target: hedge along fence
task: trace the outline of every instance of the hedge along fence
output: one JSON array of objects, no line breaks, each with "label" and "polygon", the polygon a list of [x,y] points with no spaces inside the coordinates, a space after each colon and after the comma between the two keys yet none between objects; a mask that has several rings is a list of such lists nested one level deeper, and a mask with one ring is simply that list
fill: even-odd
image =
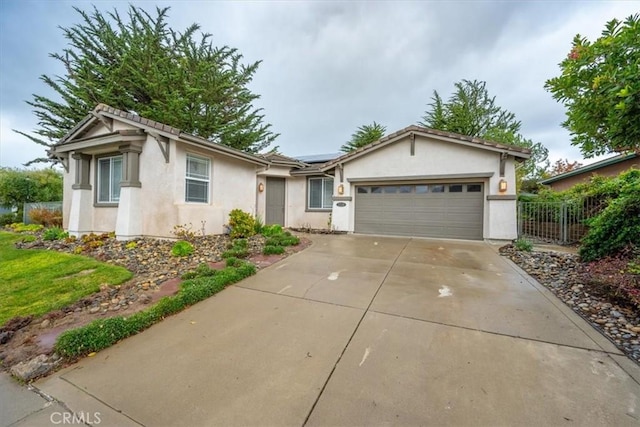
[{"label": "hedge along fence", "polygon": [[236,260],[235,266],[229,266],[210,276],[197,277],[183,282],[179,292],[173,296],[163,298],[150,308],[127,317],[120,316],[104,319],[98,319],[83,327],[66,331],[59,336],[54,347],[56,352],[63,357],[71,359],[81,357],[109,347],[121,340],[144,330],[166,317],[174,314],[221,291],[227,286],[237,282],[256,273],[256,269],[254,265],[247,262]]}]

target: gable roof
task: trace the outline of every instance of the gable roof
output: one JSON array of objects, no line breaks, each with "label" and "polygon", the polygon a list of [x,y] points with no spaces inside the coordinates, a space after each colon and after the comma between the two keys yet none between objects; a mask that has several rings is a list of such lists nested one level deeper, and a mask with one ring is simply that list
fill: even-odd
[{"label": "gable roof", "polygon": [[611,157],[570,171],[559,174],[541,181],[539,183],[546,185],[574,176],[582,174],[596,171],[599,169],[639,157],[637,153],[631,153],[629,154],[622,154]]},{"label": "gable roof", "polygon": [[57,148],[80,140],[95,126],[101,123],[105,124],[106,121],[115,119],[130,124],[147,132],[151,131],[167,138],[176,140],[180,140],[196,144],[228,156],[258,164],[264,165],[268,165],[269,161],[263,157],[244,152],[182,131],[177,128],[139,116],[139,115],[114,108],[105,104],[98,104],[90,113],[67,133],[59,142],[54,145],[53,150],[55,152]]},{"label": "gable roof", "polygon": [[531,154],[530,150],[525,148],[504,144],[482,139],[434,129],[412,125],[388,135],[372,143],[359,148],[327,162],[321,166],[321,170],[325,171],[334,167],[338,164],[348,162],[377,149],[381,148],[412,134],[428,137],[447,142],[470,146],[502,153],[506,153],[520,159],[524,160],[529,158]]}]

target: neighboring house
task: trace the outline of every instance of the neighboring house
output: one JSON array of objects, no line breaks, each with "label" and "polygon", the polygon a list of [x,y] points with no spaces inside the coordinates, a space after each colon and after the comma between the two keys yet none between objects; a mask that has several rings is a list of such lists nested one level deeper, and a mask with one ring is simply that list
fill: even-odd
[{"label": "neighboring house", "polygon": [[616,176],[622,172],[631,168],[640,168],[640,156],[636,153],[618,155],[592,164],[575,169],[571,171],[559,174],[547,179],[540,181],[541,184],[549,186],[552,190],[559,191],[567,190],[577,184],[587,182],[595,175],[608,176]]},{"label": "neighboring house", "polygon": [[128,239],[140,236],[173,237],[171,231],[175,225],[192,224],[195,230],[203,229],[208,234],[223,233],[230,210],[238,208],[260,217],[268,224],[279,224],[289,227],[332,228],[336,230],[360,233],[472,239],[512,239],[516,237],[515,164],[528,158],[531,153],[525,149],[416,126],[410,126],[351,153],[291,158],[280,154],[252,155],[184,133],[178,129],[100,104],[55,146],[50,154],[64,164],[64,227],[73,235],[114,230],[119,239]]}]

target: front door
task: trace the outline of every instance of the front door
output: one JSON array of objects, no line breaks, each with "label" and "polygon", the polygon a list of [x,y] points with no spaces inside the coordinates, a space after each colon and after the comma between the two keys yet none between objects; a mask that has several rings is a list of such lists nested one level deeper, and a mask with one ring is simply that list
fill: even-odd
[{"label": "front door", "polygon": [[268,225],[278,224],[284,227],[285,215],[285,178],[275,178],[267,177],[266,182],[266,205],[265,224]]}]

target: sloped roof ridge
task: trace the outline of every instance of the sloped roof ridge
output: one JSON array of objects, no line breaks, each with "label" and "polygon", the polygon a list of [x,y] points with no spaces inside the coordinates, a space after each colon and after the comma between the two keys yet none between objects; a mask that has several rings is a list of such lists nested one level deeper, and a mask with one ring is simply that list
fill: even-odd
[{"label": "sloped roof ridge", "polygon": [[481,146],[485,146],[508,150],[530,155],[531,150],[513,145],[505,144],[479,138],[431,128],[415,125],[411,125],[383,137],[378,140],[347,153],[337,158],[327,162],[323,166],[323,168],[342,162],[363,152],[368,151],[376,147],[402,135],[412,132],[417,132],[444,137],[471,143]]},{"label": "sloped roof ridge", "polygon": [[254,159],[262,163],[269,162],[265,157],[258,154],[248,153],[238,149],[219,143],[182,131],[177,128],[154,120],[148,119],[136,114],[118,109],[103,103],[99,103],[90,113],[67,133],[56,145],[64,144],[69,138],[89,122],[98,112],[104,112],[139,124],[143,126],[152,128],[175,136],[179,138],[194,140],[200,143],[209,144],[213,147],[230,155],[242,156],[246,159]]}]

